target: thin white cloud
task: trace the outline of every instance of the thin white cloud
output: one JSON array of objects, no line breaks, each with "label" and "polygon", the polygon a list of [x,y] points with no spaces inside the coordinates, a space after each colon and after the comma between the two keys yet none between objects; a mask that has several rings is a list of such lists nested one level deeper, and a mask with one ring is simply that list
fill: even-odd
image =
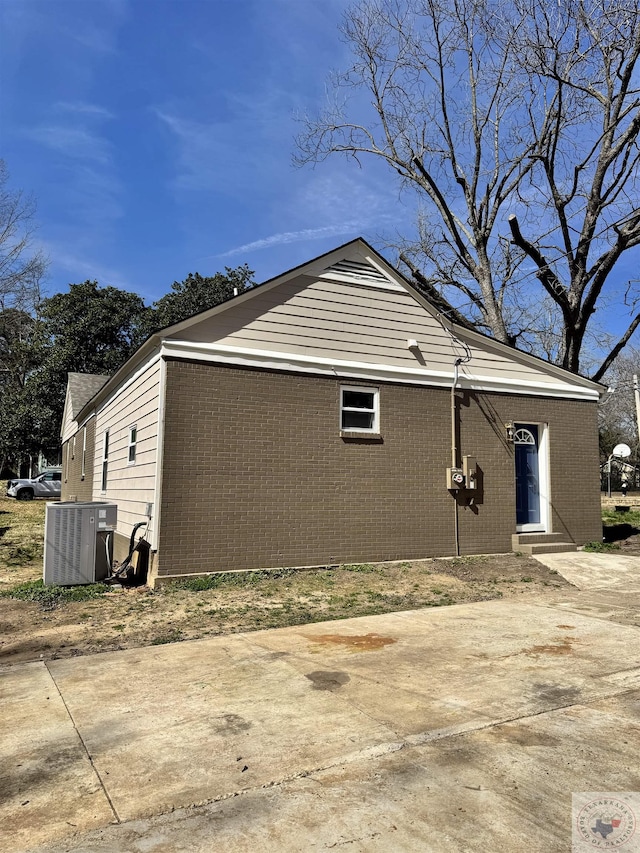
[{"label": "thin white cloud", "polygon": [[44,146],[64,154],[68,157],[99,163],[105,165],[111,162],[111,153],[109,143],[99,135],[83,127],[75,127],[56,124],[42,125],[24,131],[25,135]]},{"label": "thin white cloud", "polygon": [[[266,187],[276,185],[283,168],[278,153],[282,145],[282,109],[267,110],[264,106],[256,107],[251,112],[243,107],[243,100],[238,95],[225,99],[232,114],[222,121],[204,122],[177,114],[169,109],[152,107],[152,111],[174,137],[177,152],[176,173],[172,182],[173,190],[224,193],[235,197],[258,192]],[[280,136],[273,140],[274,127]]]},{"label": "thin white cloud", "polygon": [[90,118],[102,119],[109,120],[114,118],[114,115],[107,109],[98,105],[84,102],[58,102],[53,106],[56,111],[80,115]]},{"label": "thin white cloud", "polygon": [[115,54],[118,50],[118,44],[117,37],[119,28],[127,18],[129,14],[129,3],[125,0],[101,0],[100,3],[89,4],[92,8],[92,16],[74,14],[71,24],[58,23],[59,30],[64,37],[77,43],[83,49],[87,49],[93,53],[106,54]]},{"label": "thin white cloud", "polygon": [[304,229],[297,231],[282,232],[230,249],[216,257],[228,257],[239,254],[247,253],[279,245],[289,244],[303,241],[320,239],[349,233],[358,232],[361,227],[357,222],[345,222],[345,223],[317,228]]}]

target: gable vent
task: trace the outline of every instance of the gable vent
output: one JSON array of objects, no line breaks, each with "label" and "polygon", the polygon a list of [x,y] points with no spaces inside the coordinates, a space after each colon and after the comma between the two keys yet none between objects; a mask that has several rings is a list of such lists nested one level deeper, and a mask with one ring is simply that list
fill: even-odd
[{"label": "gable vent", "polygon": [[381,272],[366,262],[362,262],[343,260],[325,269],[322,274],[330,274],[351,280],[371,283],[388,285],[391,282]]}]

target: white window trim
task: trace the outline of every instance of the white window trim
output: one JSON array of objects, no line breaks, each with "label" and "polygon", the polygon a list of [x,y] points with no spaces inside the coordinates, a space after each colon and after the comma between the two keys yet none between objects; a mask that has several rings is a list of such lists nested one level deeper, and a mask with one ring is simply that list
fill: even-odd
[{"label": "white window trim", "polygon": [[81,472],[81,480],[85,480],[86,464],[86,450],[87,442],[86,429],[86,425],[83,429],[83,444],[82,449]]},{"label": "white window trim", "polygon": [[[127,465],[135,465],[137,456],[137,424],[133,424],[135,425],[130,426],[128,432],[127,459]],[[135,441],[132,441],[132,434],[135,429],[136,433],[136,437]],[[134,457],[132,460],[130,457],[132,446],[134,450]]]},{"label": "white window trim", "polygon": [[105,430],[103,433],[102,458],[101,479],[101,494],[105,494],[107,489],[108,473],[109,438],[109,430]]},{"label": "white window trim", "polygon": [[[371,386],[362,385],[358,386],[354,385],[340,385],[339,426],[341,433],[360,433],[364,435],[377,435],[380,431],[380,417],[379,388]],[[373,412],[373,422],[370,428],[342,427],[342,416],[344,411]],[[373,394],[373,409],[366,409],[347,407],[343,406],[343,395],[345,391],[347,392],[366,393]]]}]

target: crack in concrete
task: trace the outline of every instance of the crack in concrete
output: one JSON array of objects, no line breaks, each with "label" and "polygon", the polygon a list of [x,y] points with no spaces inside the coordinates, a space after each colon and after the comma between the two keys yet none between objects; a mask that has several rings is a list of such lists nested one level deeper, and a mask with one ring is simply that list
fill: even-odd
[{"label": "crack in concrete", "polygon": [[90,753],[84,740],[76,724],[72,714],[64,697],[46,661],[44,661],[44,665],[64,706],[76,734],[102,790],[114,816],[116,823],[121,824],[122,822]]},{"label": "crack in concrete", "polygon": [[159,812],[149,816],[160,816],[166,813],[208,806],[257,791],[275,788],[294,781],[311,777],[316,774],[361,761],[366,761],[391,755],[401,751],[412,749],[434,742],[487,730],[511,723],[530,720],[572,708],[587,707],[594,702],[635,692],[637,688],[605,692],[586,701],[565,703],[533,713],[513,716],[491,721],[487,723],[471,724],[454,729],[442,729],[409,736],[398,742],[390,742],[368,747],[346,755],[336,760],[314,768],[302,770],[278,779],[272,780],[261,785],[239,789],[197,802],[173,807],[167,812]]}]

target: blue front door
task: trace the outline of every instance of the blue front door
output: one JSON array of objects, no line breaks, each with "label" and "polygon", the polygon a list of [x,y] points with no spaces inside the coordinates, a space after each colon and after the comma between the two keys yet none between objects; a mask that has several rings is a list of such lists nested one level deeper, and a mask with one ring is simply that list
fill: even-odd
[{"label": "blue front door", "polygon": [[539,472],[539,441],[538,426],[533,424],[516,424],[514,433],[515,455],[516,485],[516,513],[518,525],[535,525],[541,523],[540,487]]}]

